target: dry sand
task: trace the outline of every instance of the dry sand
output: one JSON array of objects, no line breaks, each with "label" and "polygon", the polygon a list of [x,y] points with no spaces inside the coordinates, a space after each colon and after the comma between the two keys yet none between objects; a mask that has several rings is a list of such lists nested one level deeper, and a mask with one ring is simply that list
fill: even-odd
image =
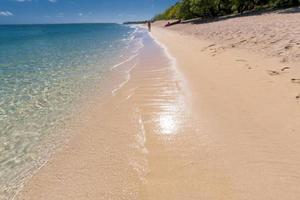
[{"label": "dry sand", "polygon": [[[209,21],[206,23],[200,20],[192,23],[176,25],[168,28],[169,29],[192,35],[196,37],[214,42],[222,47],[222,49],[233,48],[241,48],[251,50],[251,52],[263,53],[263,54],[280,58],[281,62],[300,61],[300,8],[292,8],[289,9],[272,12],[250,16],[237,17],[233,18],[229,18],[213,22]],[[166,24],[163,21],[160,25]]]},{"label": "dry sand", "polygon": [[[292,54],[287,53],[290,49],[282,49],[270,42],[254,45],[239,45],[240,48],[224,48],[224,44],[231,44],[220,38],[234,36],[234,43],[249,34],[259,39],[266,28],[271,29],[264,37],[281,34],[285,35],[294,41],[300,40],[296,33],[300,26],[299,14],[272,14],[231,19],[214,23],[197,25],[185,24],[166,29],[158,27],[162,24],[158,22],[153,29],[153,36],[166,46],[171,54],[177,61],[177,70],[169,66],[164,58],[158,58],[154,52],[144,52],[143,62],[130,72],[131,80],[121,88],[113,99],[100,107],[95,105],[84,114],[85,123],[80,123],[77,134],[62,151],[57,153],[50,162],[35,175],[20,194],[19,199],[155,199],[167,200],[198,199],[263,200],[267,199],[282,200],[296,200],[300,199],[300,101],[297,97],[300,93],[300,84],[295,79],[300,78],[300,70],[297,66],[297,46],[293,45]],[[283,57],[271,57],[279,49],[283,50],[288,62],[282,63]],[[274,27],[271,16],[272,16],[286,25]],[[267,45],[266,50],[258,50],[261,45]],[[286,44],[285,37],[277,44]],[[227,27],[231,20],[236,26]],[[218,36],[213,37],[213,31],[218,31]],[[291,26],[290,32],[281,33]],[[230,32],[238,29],[240,33]],[[255,27],[255,32],[248,31]]]}]

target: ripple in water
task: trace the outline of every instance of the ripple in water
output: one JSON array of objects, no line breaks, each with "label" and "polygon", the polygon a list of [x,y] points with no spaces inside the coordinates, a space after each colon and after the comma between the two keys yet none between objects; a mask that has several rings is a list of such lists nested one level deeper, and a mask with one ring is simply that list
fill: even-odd
[{"label": "ripple in water", "polygon": [[[133,35],[136,31],[131,27],[112,24],[87,24],[85,25],[34,25],[0,26],[0,199],[10,199],[15,193],[19,186],[21,179],[26,176],[33,168],[40,166],[40,158],[52,148],[44,149],[41,145],[50,137],[58,133],[63,133],[65,121],[71,117],[76,101],[92,92],[101,81],[105,73],[112,67],[134,55],[139,45]],[[51,146],[56,146],[54,142]]]}]

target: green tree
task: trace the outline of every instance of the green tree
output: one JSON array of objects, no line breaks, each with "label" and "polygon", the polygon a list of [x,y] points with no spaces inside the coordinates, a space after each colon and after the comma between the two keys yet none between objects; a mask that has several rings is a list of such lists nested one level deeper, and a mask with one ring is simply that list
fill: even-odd
[{"label": "green tree", "polygon": [[233,0],[233,6],[238,13],[243,13],[244,11],[253,9],[255,6],[255,0]]},{"label": "green tree", "polygon": [[298,0],[271,0],[271,1],[275,7],[285,7],[296,6],[300,5],[300,1]]},{"label": "green tree", "polygon": [[181,4],[179,1],[178,3],[177,3],[166,10],[165,12],[154,17],[154,20],[163,20],[174,19],[178,18],[179,12],[179,11]]},{"label": "green tree", "polygon": [[217,7],[218,15],[226,15],[232,13],[232,6],[233,8],[232,0],[215,0],[215,3]]},{"label": "green tree", "polygon": [[180,19],[190,19],[194,17],[195,15],[195,14],[191,12],[191,1],[189,0],[182,0],[180,3],[180,5],[178,14],[177,18]]},{"label": "green tree", "polygon": [[197,17],[212,17],[226,15],[236,12],[241,13],[261,7],[273,7],[277,8],[286,7],[296,6],[300,5],[300,0],[182,0],[171,7],[161,14],[156,16],[154,19],[156,20],[177,19],[189,19]]},{"label": "green tree", "polygon": [[217,12],[217,8],[216,1],[214,0],[191,0],[190,4],[190,8],[191,12],[200,17],[216,16]]}]

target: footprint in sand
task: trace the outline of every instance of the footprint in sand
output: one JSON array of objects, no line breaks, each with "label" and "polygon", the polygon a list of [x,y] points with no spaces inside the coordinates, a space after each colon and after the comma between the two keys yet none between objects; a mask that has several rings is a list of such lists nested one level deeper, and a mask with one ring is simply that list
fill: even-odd
[{"label": "footprint in sand", "polygon": [[285,67],[280,70],[283,72],[290,69],[290,67]]},{"label": "footprint in sand", "polygon": [[253,68],[248,64],[245,65],[249,70]]},{"label": "footprint in sand", "polygon": [[276,76],[281,74],[277,71],[271,70],[267,70],[268,74],[272,76]]},{"label": "footprint in sand", "polygon": [[209,49],[211,54],[213,55],[211,56],[215,56],[223,52],[225,48],[223,47],[213,47]]},{"label": "footprint in sand", "polygon": [[292,83],[295,83],[300,84],[300,78],[298,79],[293,78],[292,80],[291,78]]},{"label": "footprint in sand", "polygon": [[216,46],[216,44],[212,44],[203,48],[202,49],[201,51],[205,51],[210,48]]},{"label": "footprint in sand", "polygon": [[246,64],[245,65],[245,68],[246,66],[249,70],[253,68],[248,64],[246,62],[248,61],[244,59],[236,59],[236,62],[243,62]]},{"label": "footprint in sand", "polygon": [[[268,74],[272,76],[280,75],[281,73],[277,71],[273,70],[267,70]],[[279,71],[284,72],[285,72],[285,71],[290,69],[290,67],[284,67]],[[294,82],[296,80],[295,78]],[[293,79],[292,80],[293,82]]]},{"label": "footprint in sand", "polygon": [[292,48],[293,46],[289,44],[290,45],[287,45],[283,48],[287,50],[288,50]]}]

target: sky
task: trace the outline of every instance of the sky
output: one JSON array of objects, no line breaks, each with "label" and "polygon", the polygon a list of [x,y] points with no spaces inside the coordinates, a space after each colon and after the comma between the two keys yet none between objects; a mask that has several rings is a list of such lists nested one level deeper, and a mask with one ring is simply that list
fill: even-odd
[{"label": "sky", "polygon": [[125,21],[130,21],[151,19],[156,14],[160,13],[171,5],[175,4],[178,0],[0,0],[0,24],[20,24],[67,23],[87,23],[112,22],[121,23]]}]

